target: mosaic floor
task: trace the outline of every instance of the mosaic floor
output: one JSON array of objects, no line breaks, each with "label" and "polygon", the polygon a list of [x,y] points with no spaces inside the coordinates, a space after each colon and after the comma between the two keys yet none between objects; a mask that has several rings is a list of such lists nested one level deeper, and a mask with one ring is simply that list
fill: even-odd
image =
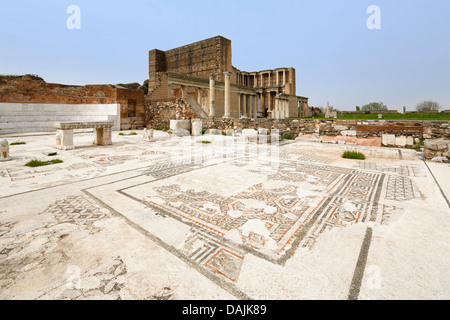
[{"label": "mosaic floor", "polygon": [[[261,145],[240,140],[236,137],[212,137],[212,146],[204,146],[191,139],[178,139],[151,144],[138,139],[122,138],[114,147],[114,153],[101,148],[79,148],[64,153],[68,160],[65,165],[36,169],[3,165],[0,169],[0,179],[8,184],[1,201],[25,195],[37,196],[51,190],[56,198],[42,197],[40,208],[32,219],[40,219],[43,232],[25,230],[30,237],[45,238],[46,258],[34,261],[21,256],[30,244],[20,236],[20,220],[1,218],[0,223],[0,289],[8,292],[22,276],[15,271],[18,264],[29,270],[45,264],[65,265],[69,259],[65,251],[58,248],[61,234],[56,237],[56,230],[62,226],[70,226],[89,237],[99,237],[106,226],[119,219],[189,268],[238,299],[259,298],[249,283],[249,269],[256,260],[273,275],[296,266],[300,267],[308,255],[319,255],[329,236],[338,232],[345,240],[348,248],[341,253],[343,258],[351,256],[349,264],[356,266],[366,228],[388,227],[392,219],[412,203],[425,203],[430,196],[420,186],[421,181],[430,181],[431,177],[421,161],[386,161],[375,158],[362,162],[340,159],[338,155],[325,152],[319,154],[310,152],[307,147],[295,142],[284,145]],[[106,262],[99,263],[84,273],[83,278],[98,278],[95,286],[70,290],[55,286],[60,289],[42,290],[34,298],[54,298],[85,299],[92,296],[115,299],[127,297],[127,277],[131,277],[129,262],[125,262],[123,254],[111,255],[107,269],[102,267]],[[344,272],[341,298],[345,298],[356,272],[353,267]],[[177,298],[170,288],[164,287],[144,295],[148,298],[157,297]],[[19,160],[26,159],[27,155],[25,151]],[[11,213],[11,207],[6,206],[6,212]]]}]

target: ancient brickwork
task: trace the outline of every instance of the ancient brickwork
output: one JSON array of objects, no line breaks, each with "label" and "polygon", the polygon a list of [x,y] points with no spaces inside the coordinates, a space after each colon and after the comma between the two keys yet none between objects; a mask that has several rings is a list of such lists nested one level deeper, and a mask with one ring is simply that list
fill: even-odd
[{"label": "ancient brickwork", "polygon": [[41,77],[30,75],[24,76],[10,76],[0,77],[0,102],[11,103],[48,103],[71,104],[106,104],[115,103],[114,98],[114,88],[111,86],[103,85],[73,86],[58,84],[47,83]]},{"label": "ancient brickwork", "polygon": [[193,119],[198,118],[196,114],[189,103],[184,101],[180,99],[166,99],[168,100],[150,101],[146,101],[145,118],[145,123],[148,128],[155,128],[168,129],[170,124],[170,120],[179,119],[179,120],[188,119]]},{"label": "ancient brickwork", "polygon": [[219,36],[194,43],[167,51],[153,50],[149,52],[149,71],[150,75],[156,72],[172,72],[207,79],[210,74],[217,74],[217,81],[223,81],[223,72],[231,70],[231,41],[222,37]]},{"label": "ancient brickwork", "polygon": [[48,83],[38,76],[30,75],[22,76],[8,76],[0,77],[0,103],[25,103],[48,104],[113,104],[117,103],[121,105],[121,129],[136,129],[144,126],[144,107],[145,93],[141,90],[136,90],[124,88],[112,85],[96,85],[76,86]]}]

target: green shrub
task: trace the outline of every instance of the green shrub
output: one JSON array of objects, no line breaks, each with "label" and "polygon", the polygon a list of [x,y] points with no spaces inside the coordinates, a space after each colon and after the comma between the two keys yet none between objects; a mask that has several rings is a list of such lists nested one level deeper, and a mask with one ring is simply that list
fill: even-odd
[{"label": "green shrub", "polygon": [[163,131],[167,131],[171,128],[165,127],[157,127],[155,128],[154,129],[154,130]]},{"label": "green shrub", "polygon": [[9,145],[23,145],[27,143],[25,142],[14,142]]},{"label": "green shrub", "polygon": [[206,144],[210,144],[211,142],[212,141],[203,140],[201,141],[196,141],[199,143]]},{"label": "green shrub", "polygon": [[40,161],[35,159],[30,161],[26,164],[26,166],[33,167],[45,166],[48,165],[62,163],[63,161],[59,159],[55,159],[48,161]]},{"label": "green shrub", "polygon": [[133,132],[126,134],[122,132],[121,133],[117,134],[121,136],[130,135],[128,136],[132,135],[133,136],[138,134],[135,132]]},{"label": "green shrub", "polygon": [[295,140],[295,136],[291,134],[284,134],[282,137],[281,141],[288,140]]},{"label": "green shrub", "polygon": [[343,155],[342,154],[342,158],[350,159],[365,160],[365,155],[359,152],[355,151],[345,151]]}]

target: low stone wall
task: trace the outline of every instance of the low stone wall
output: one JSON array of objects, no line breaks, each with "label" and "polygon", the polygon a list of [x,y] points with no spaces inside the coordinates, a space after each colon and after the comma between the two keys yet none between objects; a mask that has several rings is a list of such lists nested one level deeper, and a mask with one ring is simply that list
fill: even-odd
[{"label": "low stone wall", "polygon": [[[249,119],[231,119],[215,118],[213,119],[202,119],[202,125],[204,129],[216,129],[224,131],[236,128],[247,129],[255,129],[262,128],[279,130],[280,134],[303,135],[310,135],[334,137],[342,136],[362,139],[381,138],[385,135],[389,135],[400,144],[387,144],[403,147],[412,141],[414,144],[425,139],[450,139],[450,121],[415,121],[375,120],[349,120],[327,119],[276,119],[260,118],[255,120]],[[146,101],[146,123],[148,128],[169,128],[170,120],[199,119],[199,117],[187,101],[173,99],[164,101]]]},{"label": "low stone wall", "polygon": [[212,119],[204,121],[203,126],[208,129],[213,128],[224,130],[236,127],[257,129],[261,127],[269,129],[279,129],[281,134],[288,132],[297,135],[301,134],[305,135],[314,134],[321,136],[341,136],[356,137],[362,139],[373,138],[377,137],[382,138],[383,135],[392,135],[396,138],[403,137],[415,140],[432,139],[450,139],[450,121],[398,121],[376,120],[365,121],[355,120],[325,120],[303,119],[286,119],[282,120],[266,119],[259,119],[255,120],[247,119]]},{"label": "low stone wall", "polygon": [[114,121],[114,125],[113,130],[120,130],[120,104],[44,104],[22,103],[0,103],[0,134],[22,133],[31,132],[55,132],[54,123],[62,121],[78,121],[82,122],[93,121]]},{"label": "low stone wall", "polygon": [[437,162],[443,162],[450,163],[450,140],[426,140],[424,146],[424,159],[427,160]]}]

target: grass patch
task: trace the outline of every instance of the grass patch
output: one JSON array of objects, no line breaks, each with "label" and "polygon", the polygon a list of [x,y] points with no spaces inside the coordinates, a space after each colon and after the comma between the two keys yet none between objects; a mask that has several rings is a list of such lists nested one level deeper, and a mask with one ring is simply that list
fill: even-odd
[{"label": "grass patch", "polygon": [[209,144],[213,142],[205,140],[204,140],[200,141],[196,141],[199,143],[205,144]]},{"label": "grass patch", "polygon": [[365,160],[365,155],[359,152],[355,151],[345,151],[342,156],[342,158],[350,159]]},{"label": "grass patch", "polygon": [[32,160],[27,163],[26,166],[32,167],[36,167],[49,165],[56,164],[64,162],[63,161],[59,159],[55,159],[47,161],[41,161],[34,159],[36,160]]},{"label": "grass patch", "polygon": [[9,145],[23,145],[27,143],[25,142],[14,142]]},{"label": "grass patch", "polygon": [[424,141],[420,141],[420,142],[412,146],[408,146],[407,144],[406,148],[408,149],[412,149],[418,151],[418,152],[421,151],[421,147],[424,147]]},{"label": "grass patch", "polygon": [[291,134],[285,134],[281,139],[281,141],[290,140],[295,140],[295,136]]},{"label": "grass patch", "polygon": [[[445,113],[442,112],[438,113],[434,113],[412,114],[401,114],[403,113],[383,114],[383,119],[378,119],[378,114],[360,114],[354,113],[338,114],[338,120],[399,120],[397,121],[406,120],[418,120],[441,121],[446,121],[450,120],[450,113]],[[317,115],[313,117],[308,117],[304,119],[325,119],[325,114],[320,114],[322,115]],[[329,120],[333,120],[331,117]]]},{"label": "grass patch", "polygon": [[127,134],[120,132],[122,133],[120,133],[117,135],[124,136],[134,136],[138,134],[136,132],[132,132]]},{"label": "grass patch", "polygon": [[167,131],[171,128],[167,127],[157,127],[155,128],[154,129],[154,130],[163,131]]}]

